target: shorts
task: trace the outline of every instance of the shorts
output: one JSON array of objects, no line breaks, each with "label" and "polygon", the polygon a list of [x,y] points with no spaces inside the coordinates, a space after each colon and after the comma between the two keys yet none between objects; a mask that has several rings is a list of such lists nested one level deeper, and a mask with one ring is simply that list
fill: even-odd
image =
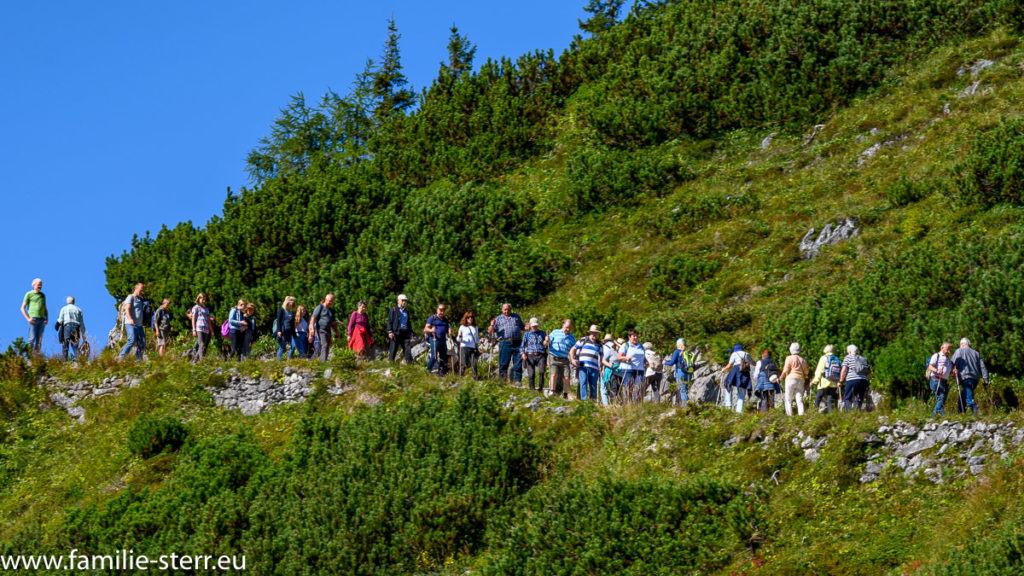
[{"label": "shorts", "polygon": [[156,338],[156,346],[161,347],[169,346],[171,342],[171,336],[165,331],[160,334],[162,335]]},{"label": "shorts", "polygon": [[550,354],[548,356],[548,367],[550,371],[555,377],[565,379],[570,378],[570,363],[568,357],[561,357]]}]

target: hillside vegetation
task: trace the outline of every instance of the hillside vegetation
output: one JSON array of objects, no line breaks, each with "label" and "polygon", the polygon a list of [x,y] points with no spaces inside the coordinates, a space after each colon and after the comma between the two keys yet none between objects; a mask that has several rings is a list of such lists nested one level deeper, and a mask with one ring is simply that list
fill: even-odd
[{"label": "hillside vegetation", "polygon": [[[402,76],[397,30],[393,22],[381,59],[358,76],[349,95],[326,94],[315,106],[297,95],[249,159],[254,185],[228,197],[223,212],[200,229],[187,222],[134,241],[130,250],[107,261],[108,289],[119,299],[140,279],[153,295],[173,297],[179,316],[200,290],[212,294],[212,308],[219,317],[240,297],[257,302],[264,329],[285,294],[312,305],[328,292],[338,293],[343,311],[366,299],[379,330],[394,294],[406,292],[423,317],[442,301],[457,313],[474,307],[485,316],[505,300],[552,323],[565,316],[618,333],[632,327],[663,347],[682,334],[722,355],[734,341],[781,350],[793,339],[814,351],[826,343],[855,342],[873,358],[877,378],[900,397],[908,395],[926,357],[941,340],[971,335],[997,372],[1013,376],[1022,359],[1017,226],[1021,180],[1019,5],[1002,1],[931,0],[917,3],[822,0],[795,2],[641,2],[619,23],[576,40],[564,54],[536,53],[473,67],[473,43],[453,27],[449,55],[433,84],[415,97]],[[805,232],[850,215],[859,219],[861,236],[806,262],[795,247]]]},{"label": "hillside vegetation", "polygon": [[[224,370],[281,379],[280,363],[190,364],[170,359],[117,363],[108,354],[84,367],[24,358],[23,349],[0,354],[0,554],[111,553],[126,547],[140,553],[245,554],[255,574],[1017,574],[1021,565],[1024,478],[1019,450],[987,466],[984,477],[947,477],[940,485],[897,473],[890,462],[874,484],[857,482],[873,450],[862,439],[886,422],[927,418],[922,363],[941,341],[970,336],[997,377],[982,401],[986,418],[1019,424],[1020,367],[1024,362],[1023,192],[1024,188],[1024,10],[1007,0],[925,0],[917,2],[727,0],[723,2],[639,2],[615,24],[604,14],[562,55],[541,52],[476,65],[471,40],[453,28],[448,58],[430,87],[414,94],[401,74],[398,28],[392,22],[381,57],[356,78],[348,94],[327,94],[313,103],[297,94],[249,157],[252,186],[228,195],[223,212],[201,226],[185,222],[138,239],[107,263],[108,290],[119,300],[140,280],[154,297],[172,296],[179,323],[197,291],[207,291],[220,318],[238,297],[256,301],[264,330],[287,293],[308,305],[334,291],[344,311],[367,299],[377,329],[395,293],[407,292],[421,318],[439,301],[486,316],[504,300],[552,328],[564,316],[618,335],[633,327],[664,351],[681,335],[721,360],[734,342],[781,351],[796,339],[813,359],[824,343],[857,343],[874,364],[873,387],[887,396],[877,413],[737,415],[712,406],[601,408],[551,399],[562,411],[524,409],[528,393],[495,383],[435,379],[416,366],[390,369],[340,353],[330,364],[292,363],[317,375],[317,390],[308,401],[249,417],[214,406],[210,390],[224,385]],[[37,385],[41,376],[94,383],[126,373],[141,385],[86,403],[86,422],[76,425]],[[856,217],[860,234],[805,260],[797,246],[807,230]],[[818,461],[809,461],[792,441],[801,435],[830,438]],[[349,389],[335,399],[323,391],[335,379]]]}]

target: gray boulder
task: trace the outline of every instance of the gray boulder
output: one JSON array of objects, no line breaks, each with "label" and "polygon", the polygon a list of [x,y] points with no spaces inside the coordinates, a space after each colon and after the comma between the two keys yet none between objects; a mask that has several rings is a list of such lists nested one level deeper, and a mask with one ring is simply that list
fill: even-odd
[{"label": "gray boulder", "polygon": [[816,229],[812,228],[806,233],[800,242],[799,249],[805,259],[814,259],[823,247],[834,245],[842,241],[858,236],[860,232],[856,218],[848,217],[838,222],[826,224],[820,233],[815,236]]}]

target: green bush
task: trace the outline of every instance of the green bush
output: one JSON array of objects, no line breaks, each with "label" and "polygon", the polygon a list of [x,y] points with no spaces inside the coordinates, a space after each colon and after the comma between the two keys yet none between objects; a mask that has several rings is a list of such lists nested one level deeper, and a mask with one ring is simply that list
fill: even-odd
[{"label": "green bush", "polygon": [[70,511],[59,538],[61,546],[99,552],[123,548],[142,553],[159,553],[246,554],[254,573],[321,574],[387,574],[435,571],[453,557],[476,553],[481,548],[490,519],[538,482],[541,453],[523,419],[504,413],[497,400],[465,389],[453,396],[418,398],[412,402],[361,410],[343,421],[336,415],[307,414],[296,431],[291,448],[279,462],[270,461],[250,433],[215,437],[187,446],[176,459],[172,475],[160,486],[151,490],[125,490],[109,501]]},{"label": "green bush", "polygon": [[546,488],[532,491],[506,520],[494,522],[490,537],[490,554],[481,572],[486,575],[689,574],[710,573],[726,565],[734,553],[743,549],[759,517],[758,507],[738,486],[715,480],[698,480],[683,484],[655,477],[629,481],[600,478],[589,482],[577,476],[556,491]]},{"label": "green bush", "polygon": [[662,299],[683,296],[687,290],[713,276],[721,267],[721,262],[711,258],[701,258],[686,254],[674,254],[659,259],[652,268],[650,280],[647,289],[648,295],[656,299]]},{"label": "green bush", "polygon": [[148,415],[143,415],[135,423],[129,433],[127,445],[130,452],[144,459],[148,458],[166,451],[168,452],[177,450],[184,444],[188,437],[188,431],[184,424],[178,419],[170,416],[161,417]]},{"label": "green bush", "polygon": [[964,204],[976,204],[987,207],[1003,203],[1014,205],[1024,205],[1024,120],[1017,119],[1004,122],[998,127],[975,138],[971,143],[966,160],[957,167],[957,193]]},{"label": "green bush", "polygon": [[885,189],[886,196],[892,206],[896,207],[908,205],[919,201],[938,192],[942,192],[945,187],[940,181],[928,180],[913,180],[905,177],[901,177]]}]

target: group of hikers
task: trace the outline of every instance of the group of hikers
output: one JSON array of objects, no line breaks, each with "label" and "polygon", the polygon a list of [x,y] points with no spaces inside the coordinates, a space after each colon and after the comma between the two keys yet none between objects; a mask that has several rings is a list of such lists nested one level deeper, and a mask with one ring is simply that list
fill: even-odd
[{"label": "group of hikers", "polygon": [[[640,343],[638,333],[631,329],[625,339],[603,334],[594,324],[577,340],[570,318],[548,334],[535,317],[526,322],[506,302],[481,335],[474,312],[465,311],[455,328],[441,303],[420,329],[427,343],[427,369],[442,376],[454,371],[480,378],[478,360],[485,345],[497,348],[497,377],[522,385],[524,377],[529,388],[552,396],[611,404],[640,404],[649,396],[655,403],[667,396],[674,404],[686,406],[697,365],[696,352],[680,337],[668,360],[656,352],[650,342]],[[812,374],[799,343],[793,342],[780,370],[770,350],[763,350],[757,361],[737,343],[724,367],[712,376],[722,405],[743,413],[745,398],[752,396],[760,413],[772,410],[777,394],[782,394],[786,415],[804,415],[806,398],[814,391],[813,407],[820,411],[867,409],[871,367],[856,345],[847,345],[845,358],[839,359],[832,344],[825,346]],[[311,312],[289,295],[275,313],[271,333],[278,343],[277,356],[328,359],[336,336],[342,335],[334,310],[335,296],[328,293]],[[980,355],[964,337],[955,352],[947,341],[926,362],[925,374],[936,402],[933,414],[942,416],[952,380],[956,386],[958,411],[979,412],[973,392],[980,381],[988,385],[988,371]],[[173,333],[170,300],[165,298],[156,310],[143,296],[145,285],[139,282],[118,309],[126,340],[118,359],[133,351],[140,361],[146,347],[145,326],[156,333],[158,354],[165,355]],[[394,363],[399,353],[408,365],[414,362],[412,350],[416,324],[405,294],[400,294],[387,314],[388,358]],[[240,299],[220,326],[220,333],[230,344],[230,357],[241,361],[250,355],[255,336],[255,304]],[[189,354],[194,362],[202,361],[217,327],[204,293],[199,293],[187,313],[194,342]],[[56,325],[64,359],[89,355],[78,348],[86,333],[82,311],[69,296]],[[30,345],[38,353],[48,313],[40,279],[35,279],[20,308],[30,327]],[[362,358],[367,356],[373,344],[366,302],[360,301],[349,317],[346,333],[347,346]]]}]

